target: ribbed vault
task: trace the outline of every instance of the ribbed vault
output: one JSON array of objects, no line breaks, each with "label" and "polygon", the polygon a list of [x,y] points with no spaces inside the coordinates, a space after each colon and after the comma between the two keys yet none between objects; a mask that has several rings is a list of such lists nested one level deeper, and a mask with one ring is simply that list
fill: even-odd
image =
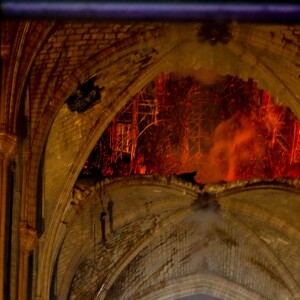
[{"label": "ribbed vault", "polygon": [[[46,146],[44,168],[44,200],[43,215],[45,222],[45,231],[41,240],[38,263],[38,268],[44,272],[38,273],[36,295],[45,297],[49,294],[51,273],[53,273],[55,260],[65,245],[69,228],[67,219],[78,211],[78,207],[73,205],[72,189],[83,165],[95,144],[113,118],[127,102],[160,72],[199,70],[209,70],[221,75],[229,74],[237,75],[245,80],[252,78],[263,88],[269,91],[278,102],[290,107],[299,117],[299,90],[298,79],[299,67],[295,61],[299,54],[297,30],[292,26],[288,27],[273,25],[231,24],[232,40],[226,45],[219,43],[213,46],[206,42],[202,43],[196,39],[199,24],[158,24],[118,24],[65,22],[56,24],[50,36],[46,38],[33,64],[27,88],[27,112],[30,112],[30,145],[32,145],[31,168],[28,178],[38,178],[37,166],[43,150],[39,141],[48,138]],[[71,112],[64,103],[68,97],[80,83],[84,82],[93,76],[97,76],[97,84],[104,87],[101,99],[90,109],[83,113]],[[80,263],[80,259],[76,257],[74,267],[68,270],[68,286],[76,265]],[[29,189],[29,195],[34,194],[34,184]],[[35,206],[31,201],[29,196],[27,206]]]},{"label": "ribbed vault", "polygon": [[[1,239],[1,265],[6,259],[5,266],[0,273],[0,295],[12,299],[84,299],[170,299],[193,296],[201,294],[221,299],[299,299],[300,265],[300,226],[299,179],[262,180],[256,179],[220,184],[196,185],[171,177],[154,175],[82,181],[78,179],[80,172],[96,143],[119,112],[146,86],[162,73],[168,74],[173,72],[185,76],[201,75],[204,82],[209,84],[218,76],[235,75],[245,81],[252,78],[259,88],[268,91],[276,103],[289,108],[300,119],[300,26],[293,24],[259,24],[240,22],[150,22],[25,19],[19,20],[5,19],[0,22],[1,38],[0,134],[2,142],[1,202]],[[84,112],[71,111],[66,101],[80,86],[92,78],[101,90],[101,97]],[[11,141],[17,153],[7,147],[7,141]]]},{"label": "ribbed vault", "polygon": [[[57,295],[64,300],[69,292],[70,299],[172,299],[201,293],[224,299],[272,299],[276,298],[297,299],[299,294],[297,254],[300,247],[299,240],[292,235],[293,225],[289,225],[286,231],[279,230],[278,225],[285,219],[280,206],[283,201],[293,202],[292,209],[296,215],[300,208],[298,201],[294,199],[298,194],[298,183],[281,182],[239,182],[222,185],[207,185],[203,189],[173,178],[149,176],[136,176],[89,185],[83,182],[77,184],[75,197],[77,214],[70,214],[66,220],[67,233],[59,254],[56,277]],[[105,209],[109,213],[109,202],[112,210],[106,221],[105,243],[101,234],[102,225],[99,213]],[[212,206],[202,207],[199,195],[209,197]],[[268,219],[271,214],[277,221],[270,224]],[[243,210],[246,205],[254,209]],[[213,204],[215,200],[219,204],[219,208]],[[293,213],[286,207],[285,213]]]}]

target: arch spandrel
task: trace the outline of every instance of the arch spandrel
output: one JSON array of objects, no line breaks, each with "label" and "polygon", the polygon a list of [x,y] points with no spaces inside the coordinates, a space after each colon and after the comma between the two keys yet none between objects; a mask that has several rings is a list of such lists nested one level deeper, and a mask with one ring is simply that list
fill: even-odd
[{"label": "arch spandrel", "polygon": [[[46,156],[46,164],[50,166],[46,177],[52,182],[46,186],[47,191],[45,195],[46,224],[49,228],[44,237],[46,246],[41,255],[42,264],[47,265],[46,276],[50,276],[53,261],[62,241],[64,233],[63,226],[56,221],[61,219],[68,210],[71,191],[82,166],[92,148],[93,143],[98,139],[109,122],[122,106],[129,100],[131,96],[152,79],[157,74],[165,69],[168,70],[173,69],[172,65],[176,61],[177,53],[183,50],[180,46],[172,51],[165,53],[169,58],[159,60],[164,57],[164,52],[160,52],[156,60],[141,70],[137,69],[133,77],[118,90],[113,91],[109,96],[103,97],[104,102],[96,104],[93,108],[84,115],[72,121],[78,125],[78,132],[74,134],[71,120],[74,116],[63,107],[57,116],[52,129],[56,126],[57,130],[51,131],[48,141],[49,152]],[[219,70],[223,73],[239,74],[243,78],[255,73],[259,83],[268,86],[271,93],[284,95],[287,80],[283,82],[278,74],[282,73],[284,61],[279,62],[277,70],[274,64],[271,69],[266,68],[267,60],[262,63],[258,58],[260,51],[265,45],[263,36],[270,34],[266,31],[259,29],[259,40],[253,35],[250,40],[245,38],[239,40],[238,35],[234,35],[232,42],[227,45],[218,45],[211,47],[206,44],[201,47],[203,51],[199,52],[197,67],[207,66],[211,69]],[[287,94],[287,103],[292,103],[291,107],[296,109],[298,101],[294,96],[298,93],[296,85],[292,92]],[[87,64],[82,76],[86,78],[91,71],[97,69],[101,76],[101,70],[94,64]],[[161,38],[152,41],[151,47],[157,48],[161,51],[165,39]],[[57,93],[57,97],[70,94],[75,82],[67,87],[68,91]],[[172,39],[168,38],[168,45],[179,43],[177,36],[173,34]],[[194,56],[181,60],[195,67]],[[56,139],[63,140],[63,147],[55,150],[58,144]],[[254,45],[252,50],[248,50],[245,44]],[[194,41],[190,42],[190,35],[185,42],[196,45]],[[271,45],[270,52],[277,53],[274,57],[281,51],[273,50]],[[284,78],[292,78],[293,72]],[[63,118],[71,122],[64,121],[66,126],[60,126],[64,123]],[[61,104],[65,99],[57,99]],[[103,103],[108,111],[103,110]],[[55,212],[54,218],[51,217],[52,212]],[[65,110],[66,115],[60,114]],[[106,77],[107,83],[111,79]],[[64,132],[59,132],[62,127]],[[117,99],[118,105],[114,105]],[[185,36],[181,34],[180,39]],[[284,57],[289,60],[288,55]],[[139,46],[135,45],[134,50]],[[63,181],[66,184],[60,185]],[[268,41],[269,37],[264,39]],[[45,287],[45,291],[49,288]]]}]

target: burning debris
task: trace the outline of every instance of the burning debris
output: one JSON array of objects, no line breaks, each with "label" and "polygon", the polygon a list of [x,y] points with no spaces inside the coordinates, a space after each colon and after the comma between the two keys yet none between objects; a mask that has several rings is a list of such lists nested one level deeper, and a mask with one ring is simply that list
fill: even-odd
[{"label": "burning debris", "polygon": [[178,174],[177,177],[178,178],[191,183],[194,184],[198,183],[195,181],[195,177],[197,173],[195,170],[194,172],[193,172]]},{"label": "burning debris", "polygon": [[300,123],[289,108],[273,103],[271,96],[265,91],[258,89],[257,84],[250,78],[246,83],[237,77],[225,76],[222,81],[212,85],[207,85],[198,81],[193,77],[185,77],[181,78],[175,74],[160,74],[155,81],[148,85],[138,94],[132,100],[114,119],[95,147],[82,171],[81,176],[92,176],[96,177],[117,176],[136,174],[150,174],[171,175],[175,174],[184,180],[189,173],[188,181],[195,181],[199,183],[205,183],[225,181],[229,182],[241,179],[246,180],[253,178],[276,178],[283,177],[300,178]]},{"label": "burning debris", "polygon": [[101,91],[105,88],[98,88],[100,87],[94,85],[94,81],[95,82],[97,78],[93,77],[78,87],[74,93],[68,98],[66,102],[72,112],[76,111],[79,113],[81,113],[87,110],[97,101],[101,99]]}]

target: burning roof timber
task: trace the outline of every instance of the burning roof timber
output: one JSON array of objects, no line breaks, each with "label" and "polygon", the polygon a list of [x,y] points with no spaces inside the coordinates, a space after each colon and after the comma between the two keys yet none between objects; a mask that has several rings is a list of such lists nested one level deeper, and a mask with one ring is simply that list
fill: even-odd
[{"label": "burning roof timber", "polygon": [[246,82],[237,77],[227,76],[218,79],[216,83],[207,85],[192,77],[187,76],[181,77],[177,74],[160,74],[152,83],[142,89],[115,118],[99,140],[81,172],[81,177],[94,177],[101,178],[111,176],[124,176],[136,174],[150,174],[171,175],[196,172],[194,180],[199,183],[210,183],[222,181],[250,180],[252,178],[276,178],[283,177],[300,178],[300,173],[300,124],[296,117],[289,108],[275,103],[267,91],[260,90],[251,78]]}]

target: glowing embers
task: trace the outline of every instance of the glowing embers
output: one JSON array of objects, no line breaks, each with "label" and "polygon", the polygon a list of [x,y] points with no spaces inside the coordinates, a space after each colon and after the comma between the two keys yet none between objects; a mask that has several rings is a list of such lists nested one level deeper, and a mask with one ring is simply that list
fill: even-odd
[{"label": "glowing embers", "polygon": [[268,93],[258,89],[256,83],[251,79],[245,82],[236,77],[227,76],[214,85],[205,85],[190,77],[183,77],[173,74],[160,74],[155,81],[148,85],[138,94],[132,100],[114,119],[95,147],[82,172],[81,176],[104,176],[138,174],[161,174],[166,175],[197,172],[196,181],[203,183],[255,178],[300,177],[300,126],[295,116],[288,108],[273,104],[271,98]]}]

